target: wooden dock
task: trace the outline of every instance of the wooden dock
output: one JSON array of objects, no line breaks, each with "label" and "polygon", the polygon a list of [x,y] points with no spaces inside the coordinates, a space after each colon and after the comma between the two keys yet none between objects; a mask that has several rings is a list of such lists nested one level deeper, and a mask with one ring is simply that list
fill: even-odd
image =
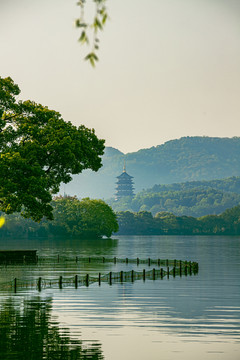
[{"label": "wooden dock", "polygon": [[4,264],[25,263],[37,263],[37,250],[0,250],[0,264]]}]

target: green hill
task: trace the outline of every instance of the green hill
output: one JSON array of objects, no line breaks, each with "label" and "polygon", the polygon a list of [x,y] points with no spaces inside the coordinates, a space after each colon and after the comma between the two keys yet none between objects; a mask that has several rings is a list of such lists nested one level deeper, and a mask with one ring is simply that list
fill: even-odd
[{"label": "green hill", "polygon": [[228,138],[200,137],[184,137],[180,139],[169,141],[161,145],[147,149],[143,149],[133,153],[124,154],[118,150],[113,148],[107,147],[103,158],[103,167],[96,173],[91,171],[87,171],[75,177],[73,181],[61,189],[70,195],[77,195],[78,197],[109,198],[114,196],[116,178],[122,171],[124,159],[126,160],[127,172],[134,177],[135,189],[136,193],[145,188],[149,188],[157,184],[167,184],[206,180],[221,179],[240,175],[240,137]]},{"label": "green hill", "polygon": [[154,215],[159,212],[170,212],[178,216],[186,215],[187,216],[199,217],[210,214],[221,214],[225,209],[231,208],[240,204],[240,177],[232,177],[227,179],[206,181],[197,181],[181,183],[177,183],[166,185],[154,185],[152,188],[144,190],[138,193],[133,199],[129,198],[124,198],[117,202],[113,199],[108,200],[109,206],[110,204],[115,211],[125,211],[127,210],[136,212],[143,211],[149,211]]},{"label": "green hill", "polygon": [[167,184],[161,185],[162,184],[156,185],[155,185],[151,188],[142,191],[141,193],[144,194],[159,193],[171,191],[183,191],[201,187],[202,188],[211,188],[225,192],[233,192],[239,194],[240,194],[240,177],[233,176],[225,179],[221,179],[215,180],[217,179],[206,181],[208,180],[196,181],[191,181],[180,183]]},{"label": "green hill", "polygon": [[225,192],[211,188],[198,187],[187,190],[173,191],[169,191],[158,193],[153,193],[148,195],[138,194],[134,200],[133,204],[134,208],[139,207],[139,211],[151,211],[154,215],[158,212],[167,211],[179,216],[185,215],[189,216],[198,217],[210,214],[219,214],[228,208],[230,208],[240,204],[240,194]]}]

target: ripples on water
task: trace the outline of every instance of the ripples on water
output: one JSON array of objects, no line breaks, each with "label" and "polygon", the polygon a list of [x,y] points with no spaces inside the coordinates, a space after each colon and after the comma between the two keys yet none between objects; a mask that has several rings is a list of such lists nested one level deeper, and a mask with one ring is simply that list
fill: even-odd
[{"label": "ripples on water", "polygon": [[[45,242],[40,249],[40,254],[56,257],[59,252],[69,257],[79,255],[90,256],[94,255],[136,258],[166,258],[198,261],[200,266],[198,275],[157,280],[138,280],[133,283],[92,285],[88,287],[43,290],[39,295],[37,291],[21,291],[15,295],[2,290],[0,303],[1,319],[5,319],[0,326],[0,359],[20,359],[24,346],[29,354],[34,353],[32,359],[102,359],[110,360],[127,359],[189,359],[194,356],[195,360],[210,359],[239,360],[240,346],[240,283],[239,279],[240,261],[239,238],[177,237],[121,237],[119,241],[81,244],[70,242],[57,244]],[[94,274],[120,270],[143,269],[142,265],[138,268],[133,264],[74,264],[64,267],[56,262],[48,265],[8,267],[1,267],[1,281],[17,276],[29,279],[37,276],[54,277],[61,275],[69,276],[80,272]],[[54,344],[61,343],[61,351],[65,354],[59,357],[59,347],[51,347],[54,338]],[[28,243],[28,248],[39,248],[39,243]],[[33,344],[40,334],[45,334],[45,338],[41,336],[36,348]],[[45,353],[49,345],[52,350],[51,357]],[[3,350],[8,353],[8,357],[3,357]],[[8,335],[2,336],[2,331]]]},{"label": "ripples on water", "polygon": [[51,359],[67,360],[89,359],[99,360],[103,358],[100,344],[97,342],[88,343],[81,340],[72,338],[68,329],[61,326],[51,314],[52,310],[52,299],[35,296],[25,298],[17,297],[7,297],[1,302],[0,315],[0,358],[4,360],[10,359],[13,360],[19,360],[28,358],[32,360]]}]

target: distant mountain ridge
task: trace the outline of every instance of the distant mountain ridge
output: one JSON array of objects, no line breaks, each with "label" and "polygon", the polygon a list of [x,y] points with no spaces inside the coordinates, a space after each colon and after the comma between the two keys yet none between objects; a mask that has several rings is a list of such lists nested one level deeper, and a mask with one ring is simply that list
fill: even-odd
[{"label": "distant mountain ridge", "polygon": [[137,195],[146,194],[152,194],[173,191],[182,191],[189,190],[197,188],[208,189],[210,188],[222,191],[223,192],[229,192],[233,193],[240,194],[240,177],[233,176],[225,179],[220,179],[196,181],[189,181],[181,183],[163,184],[156,184],[152,187],[142,191]]},{"label": "distant mountain ridge", "polygon": [[106,147],[103,157],[103,167],[96,173],[87,170],[81,174],[74,177],[72,182],[62,187],[61,192],[65,191],[68,195],[76,195],[81,198],[88,196],[92,198],[110,198],[114,196],[115,190],[116,177],[122,172],[124,160],[126,161],[127,172],[134,177],[135,189],[135,194],[145,188],[153,187],[156,184],[166,184],[179,183],[189,181],[195,181],[221,179],[240,175],[240,137],[227,138],[209,137],[184,137],[176,140],[172,140],[158,146],[140,150],[132,153],[124,154],[117,149],[110,147]]}]

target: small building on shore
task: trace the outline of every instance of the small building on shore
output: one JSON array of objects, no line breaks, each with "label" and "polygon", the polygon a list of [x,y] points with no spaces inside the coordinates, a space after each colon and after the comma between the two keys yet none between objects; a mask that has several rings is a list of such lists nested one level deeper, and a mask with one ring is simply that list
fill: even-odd
[{"label": "small building on shore", "polygon": [[116,189],[115,198],[116,201],[119,200],[124,197],[129,197],[133,198],[135,194],[134,193],[133,180],[133,176],[130,176],[126,171],[126,165],[124,161],[124,165],[122,174],[118,176],[117,177]]}]

